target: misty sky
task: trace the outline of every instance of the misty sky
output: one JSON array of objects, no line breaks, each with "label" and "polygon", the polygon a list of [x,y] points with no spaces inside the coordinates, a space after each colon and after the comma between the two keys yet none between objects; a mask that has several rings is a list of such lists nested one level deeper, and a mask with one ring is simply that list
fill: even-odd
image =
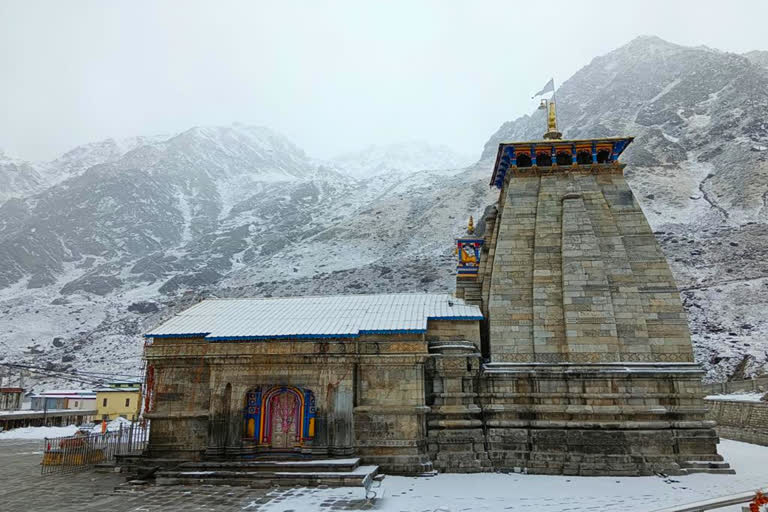
[{"label": "misty sky", "polygon": [[265,125],[282,132],[313,156],[325,158],[373,144],[415,139],[452,146],[458,152],[476,156],[491,133],[503,122],[529,112],[536,106],[530,98],[552,75],[559,84],[597,55],[604,54],[641,34],[653,34],[682,45],[703,45],[739,53],[754,49],[768,49],[768,2],[754,1],[513,2],[443,1],[258,2],[210,1],[68,1],[0,0],[0,150],[27,159],[50,159],[77,144],[110,137],[179,132],[196,125],[241,123]]}]

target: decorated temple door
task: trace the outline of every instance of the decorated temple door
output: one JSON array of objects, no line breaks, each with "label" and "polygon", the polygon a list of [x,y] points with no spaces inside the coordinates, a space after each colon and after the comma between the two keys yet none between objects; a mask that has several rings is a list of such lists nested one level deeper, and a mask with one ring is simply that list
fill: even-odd
[{"label": "decorated temple door", "polygon": [[314,395],[311,390],[296,387],[279,385],[281,386],[259,386],[247,392],[245,403],[243,432],[245,439],[256,441],[261,447],[279,450],[289,450],[305,445],[315,437],[315,420],[316,412]]},{"label": "decorated temple door", "polygon": [[272,433],[271,446],[275,449],[279,449],[292,448],[297,440],[297,433],[299,414],[299,402],[297,398],[293,393],[288,392],[284,392],[274,396],[271,410],[272,416]]}]

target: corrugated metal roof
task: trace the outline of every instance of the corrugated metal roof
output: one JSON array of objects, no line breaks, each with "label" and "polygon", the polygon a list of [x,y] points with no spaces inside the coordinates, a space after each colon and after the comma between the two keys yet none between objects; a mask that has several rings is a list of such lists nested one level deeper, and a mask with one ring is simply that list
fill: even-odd
[{"label": "corrugated metal roof", "polygon": [[446,294],[384,294],[380,295],[356,295],[276,298],[222,299],[207,299],[178,314],[149,333],[144,337],[191,337],[202,336],[213,341],[245,339],[356,337],[361,334],[374,333],[425,332],[428,319],[466,320],[482,320],[482,314],[477,306],[467,305],[461,300]]}]

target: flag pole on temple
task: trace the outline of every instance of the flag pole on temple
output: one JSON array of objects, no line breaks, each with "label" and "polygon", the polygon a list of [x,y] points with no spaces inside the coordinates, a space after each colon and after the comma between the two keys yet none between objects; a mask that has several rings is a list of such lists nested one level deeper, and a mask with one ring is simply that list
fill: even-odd
[{"label": "flag pole on temple", "polygon": [[534,98],[552,91],[552,96],[549,102],[546,98],[542,99],[539,109],[547,111],[546,120],[547,118],[547,131],[544,135],[544,139],[559,139],[562,137],[562,133],[557,130],[557,117],[555,95],[554,79],[552,77],[540,91],[533,96]]}]

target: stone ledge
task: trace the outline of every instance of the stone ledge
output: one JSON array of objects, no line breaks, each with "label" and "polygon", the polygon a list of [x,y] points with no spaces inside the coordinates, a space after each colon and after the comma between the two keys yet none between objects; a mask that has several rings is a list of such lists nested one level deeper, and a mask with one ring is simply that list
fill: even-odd
[{"label": "stone ledge", "polygon": [[482,365],[482,372],[492,378],[498,375],[511,375],[518,376],[522,374],[541,377],[557,376],[578,374],[595,375],[625,375],[629,374],[638,375],[647,374],[651,377],[662,375],[673,375],[684,374],[697,377],[705,373],[697,363],[677,362],[637,362],[573,363],[564,362],[560,363],[553,363],[523,362],[519,363],[503,362],[493,362]]},{"label": "stone ledge", "polygon": [[431,407],[427,406],[411,406],[389,405],[371,405],[369,406],[360,406],[354,407],[353,412],[357,414],[388,415],[392,414],[397,415],[402,415],[423,414],[431,412]]},{"label": "stone ledge", "polygon": [[641,430],[653,431],[674,429],[685,430],[700,430],[712,431],[716,423],[708,420],[679,422],[673,421],[615,421],[611,422],[589,421],[571,421],[561,420],[553,421],[531,420],[487,420],[485,424],[490,428],[535,429],[566,429],[636,431]]}]

